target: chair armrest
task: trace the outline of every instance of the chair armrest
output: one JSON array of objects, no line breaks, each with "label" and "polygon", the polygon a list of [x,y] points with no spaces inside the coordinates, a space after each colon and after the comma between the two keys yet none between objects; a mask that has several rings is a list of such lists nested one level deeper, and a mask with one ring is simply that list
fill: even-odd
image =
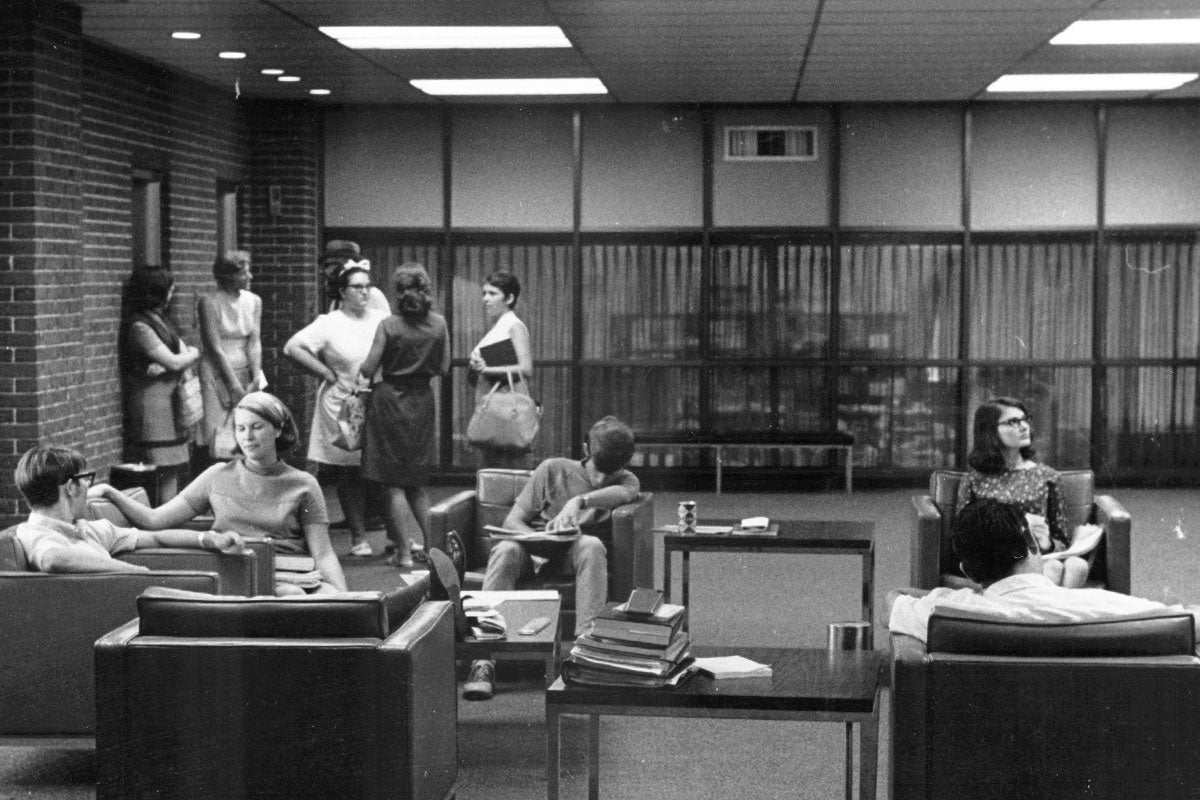
[{"label": "chair armrest", "polygon": [[381,655],[385,662],[379,707],[391,710],[394,716],[383,723],[397,738],[381,737],[384,741],[397,741],[402,753],[412,753],[411,763],[406,766],[390,758],[384,768],[392,773],[385,776],[383,785],[404,787],[398,794],[405,797],[444,797],[457,776],[457,691],[455,679],[455,648],[453,614],[448,601],[426,601],[380,646]]},{"label": "chair armrest", "polygon": [[464,490],[430,508],[427,548],[435,547],[445,551],[446,534],[450,531],[457,531],[466,549],[466,563],[469,567],[475,564],[473,551],[476,527],[476,492],[472,490]]},{"label": "chair armrest", "polygon": [[222,588],[217,573],[188,571],[128,573],[54,574],[32,572],[0,573],[0,642],[0,675],[6,676],[0,683],[0,735],[93,735],[95,726],[94,643],[100,637],[137,616],[136,599],[149,586],[162,586],[218,594]]},{"label": "chair armrest", "polygon": [[628,597],[632,590],[639,587],[653,588],[655,584],[653,520],[653,494],[641,493],[636,500],[613,509],[611,515],[612,549],[608,556],[610,600],[622,600]]},{"label": "chair armrest", "polygon": [[1111,591],[1129,594],[1131,590],[1131,568],[1130,557],[1131,535],[1131,518],[1126,509],[1111,495],[1098,495],[1094,497],[1095,509],[1095,521],[1104,531],[1102,545],[1104,549],[1106,588]]},{"label": "chair armrest", "polygon": [[937,588],[940,584],[941,513],[929,495],[919,495],[912,498],[915,515],[914,529],[910,545],[910,584],[914,587],[926,589]]},{"label": "chair armrest", "polygon": [[249,596],[259,593],[257,569],[259,554],[249,548],[237,553],[232,553],[194,548],[141,548],[121,554],[120,560],[130,563],[148,567],[152,570],[186,570],[218,573],[220,580],[222,593]]},{"label": "chair armrest", "polygon": [[926,797],[927,780],[925,766],[927,666],[925,645],[919,639],[903,634],[892,634],[890,638],[892,655],[891,696],[890,702],[892,751],[891,755],[892,789],[892,800],[913,800]]}]

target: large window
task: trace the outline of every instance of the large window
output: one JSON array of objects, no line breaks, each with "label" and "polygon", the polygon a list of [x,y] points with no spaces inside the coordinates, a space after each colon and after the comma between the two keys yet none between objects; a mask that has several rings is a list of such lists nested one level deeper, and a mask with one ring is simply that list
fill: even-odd
[{"label": "large window", "polygon": [[131,198],[132,254],[134,265],[162,266],[166,263],[163,224],[164,215],[163,202],[164,179],[161,173],[146,170],[134,169],[132,176]]}]

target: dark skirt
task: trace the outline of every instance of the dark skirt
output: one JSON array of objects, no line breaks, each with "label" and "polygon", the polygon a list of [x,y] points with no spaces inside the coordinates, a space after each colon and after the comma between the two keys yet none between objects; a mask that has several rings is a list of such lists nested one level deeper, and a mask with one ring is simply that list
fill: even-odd
[{"label": "dark skirt", "polygon": [[405,488],[426,485],[436,461],[435,403],[429,379],[415,379],[380,383],[373,387],[365,423],[362,471],[365,478],[389,486]]}]

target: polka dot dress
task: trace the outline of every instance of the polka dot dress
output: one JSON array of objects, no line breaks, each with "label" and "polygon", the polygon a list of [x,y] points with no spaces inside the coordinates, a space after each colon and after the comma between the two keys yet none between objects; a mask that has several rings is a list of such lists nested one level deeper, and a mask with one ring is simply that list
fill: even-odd
[{"label": "polka dot dress", "polygon": [[972,500],[980,498],[987,498],[1015,506],[1025,513],[1042,515],[1047,519],[1054,551],[1064,549],[1068,543],[1067,524],[1058,489],[1058,472],[1044,464],[1036,464],[1029,468],[1008,470],[993,474],[985,474],[971,469],[960,484],[956,504],[956,513]]}]

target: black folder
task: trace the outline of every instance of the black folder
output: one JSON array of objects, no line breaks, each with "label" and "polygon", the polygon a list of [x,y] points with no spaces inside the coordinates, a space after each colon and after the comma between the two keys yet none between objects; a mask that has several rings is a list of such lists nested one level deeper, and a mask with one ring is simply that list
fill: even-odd
[{"label": "black folder", "polygon": [[519,363],[515,347],[511,339],[507,338],[479,348],[479,353],[488,367],[504,366],[515,366]]}]

